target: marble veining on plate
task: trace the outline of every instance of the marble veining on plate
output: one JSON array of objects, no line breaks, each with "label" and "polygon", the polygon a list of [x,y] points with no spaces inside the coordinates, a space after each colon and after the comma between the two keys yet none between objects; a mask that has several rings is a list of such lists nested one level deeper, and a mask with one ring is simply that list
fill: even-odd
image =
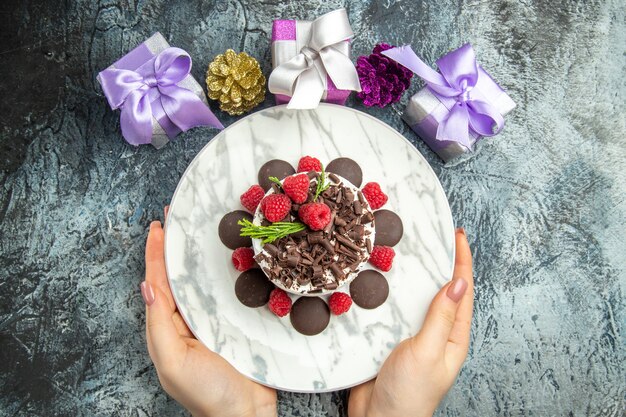
[{"label": "marble veining on plate", "polygon": [[[193,332],[202,342],[225,358],[243,374],[263,384],[290,391],[321,392],[348,387],[372,378],[395,345],[418,330],[430,301],[440,286],[451,277],[454,254],[454,228],[447,199],[435,175],[423,157],[398,133],[383,123],[363,113],[345,107],[324,104],[314,111],[290,111],[282,106],[267,109],[251,115],[230,126],[212,140],[191,163],[180,182],[173,198],[166,227],[166,261],[171,287],[179,309]],[[317,336],[304,336],[293,330],[288,317],[278,318],[265,307],[254,309],[243,306],[235,297],[234,286],[238,273],[231,264],[231,251],[221,244],[216,227],[224,213],[241,208],[238,196],[257,180],[257,171],[264,162],[278,157],[295,165],[302,155],[313,155],[326,164],[338,156],[353,158],[362,166],[364,183],[375,180],[388,193],[390,205],[403,221],[405,235],[395,249],[397,254],[392,270],[384,274],[390,285],[389,299],[376,310],[365,310],[356,306],[340,317],[333,316],[327,329]]]}]

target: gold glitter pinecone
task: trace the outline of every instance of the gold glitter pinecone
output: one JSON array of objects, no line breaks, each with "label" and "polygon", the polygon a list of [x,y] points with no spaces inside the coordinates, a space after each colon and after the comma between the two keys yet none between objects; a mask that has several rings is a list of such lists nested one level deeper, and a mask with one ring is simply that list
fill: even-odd
[{"label": "gold glitter pinecone", "polygon": [[206,80],[209,98],[219,101],[221,110],[233,115],[240,115],[252,109],[264,101],[266,80],[261,71],[258,61],[244,52],[236,53],[229,48],[224,54],[219,54],[209,65]]}]

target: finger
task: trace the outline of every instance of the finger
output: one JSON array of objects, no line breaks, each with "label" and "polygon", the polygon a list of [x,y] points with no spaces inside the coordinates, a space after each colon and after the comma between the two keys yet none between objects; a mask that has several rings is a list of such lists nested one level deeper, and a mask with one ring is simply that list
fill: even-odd
[{"label": "finger", "polygon": [[169,205],[166,205],[164,208],[164,221],[168,220],[167,219],[167,218],[169,211]]},{"label": "finger", "polygon": [[141,285],[141,291],[146,307],[146,330],[148,341],[148,349],[150,356],[155,364],[157,370],[162,371],[164,367],[171,369],[177,358],[184,357],[183,353],[186,345],[180,336],[173,320],[173,313],[170,308],[169,304],[165,295],[158,287],[155,287],[145,280]]},{"label": "finger", "polygon": [[179,312],[175,312],[172,317],[175,326],[179,335],[183,337],[194,338],[195,338],[193,334],[190,330],[182,317]]},{"label": "finger", "polygon": [[[453,273],[453,280],[446,284],[437,294],[432,301],[423,325],[415,341],[422,341],[436,351],[444,353],[447,344],[451,335],[457,319],[457,311],[462,304],[462,300],[467,292],[471,278],[471,253],[468,260],[468,251],[467,242],[462,232],[457,232],[455,236],[457,247],[457,253],[455,259],[455,269]],[[469,278],[462,276],[468,272],[469,267]]]},{"label": "finger", "polygon": [[348,416],[353,417],[365,417],[367,412],[372,391],[375,385],[375,379],[374,379],[354,387],[350,390],[348,400]]},{"label": "finger", "polygon": [[145,255],[146,269],[146,281],[163,292],[168,303],[172,314],[176,308],[167,278],[164,254],[164,232],[159,221],[153,221],[150,225],[150,230],[147,238]]},{"label": "finger", "polygon": [[471,251],[465,233],[463,229],[458,229],[456,236],[456,259],[453,277],[467,280],[468,286],[461,300],[458,308],[454,325],[450,333],[449,342],[447,349],[447,356],[453,365],[460,367],[466,356],[469,348],[470,338],[471,323],[473,312],[474,290],[474,284]]},{"label": "finger", "polygon": [[417,336],[417,340],[424,342],[432,349],[443,353],[456,319],[456,314],[462,297],[466,290],[468,285],[467,281],[462,278],[457,278],[444,286],[437,294],[431,303],[421,330]]}]

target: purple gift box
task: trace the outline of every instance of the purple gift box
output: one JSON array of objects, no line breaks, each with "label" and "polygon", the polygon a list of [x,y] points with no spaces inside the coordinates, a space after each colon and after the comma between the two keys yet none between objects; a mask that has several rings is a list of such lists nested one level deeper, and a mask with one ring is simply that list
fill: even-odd
[{"label": "purple gift box", "polygon": [[[360,85],[356,71],[350,59],[350,39],[353,35],[345,9],[339,9],[324,15],[313,21],[282,19],[273,21],[271,46],[273,71],[268,84],[270,91],[274,93],[277,104],[290,103],[291,108],[313,108],[321,101],[343,105],[352,91],[360,91]],[[286,94],[289,90],[292,94]]]},{"label": "purple gift box", "polygon": [[382,52],[413,71],[426,81],[427,86],[411,97],[402,117],[412,130],[420,136],[428,146],[446,162],[473,149],[475,143],[484,136],[492,136],[500,132],[504,125],[504,116],[515,108],[515,103],[482,67],[476,63],[473,48],[468,44],[443,56],[436,62],[442,73],[437,72],[421,61],[408,46]]},{"label": "purple gift box", "polygon": [[180,133],[196,126],[211,126],[222,129],[222,125],[209,109],[205,94],[199,83],[190,75],[191,59],[186,52],[178,48],[172,48],[163,36],[157,32],[99,74],[97,78],[112,109],[121,109],[121,126],[124,137],[131,145],[137,145],[150,143],[158,149],[163,147],[172,139]]}]

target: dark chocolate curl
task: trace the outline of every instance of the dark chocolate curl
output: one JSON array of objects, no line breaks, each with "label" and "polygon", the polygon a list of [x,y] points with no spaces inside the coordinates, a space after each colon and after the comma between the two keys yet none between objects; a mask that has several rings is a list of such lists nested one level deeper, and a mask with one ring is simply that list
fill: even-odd
[{"label": "dark chocolate curl", "polygon": [[339,268],[339,266],[333,263],[330,266],[331,271],[333,274],[337,279],[337,280],[341,280],[345,278],[345,275],[341,268]]},{"label": "dark chocolate curl", "polygon": [[352,249],[357,252],[360,252],[361,248],[348,239],[340,235],[337,235],[336,238],[340,243],[349,248]]},{"label": "dark chocolate curl", "polygon": [[267,252],[272,256],[275,257],[279,254],[279,250],[278,249],[275,245],[268,243],[263,246],[263,249]]}]

